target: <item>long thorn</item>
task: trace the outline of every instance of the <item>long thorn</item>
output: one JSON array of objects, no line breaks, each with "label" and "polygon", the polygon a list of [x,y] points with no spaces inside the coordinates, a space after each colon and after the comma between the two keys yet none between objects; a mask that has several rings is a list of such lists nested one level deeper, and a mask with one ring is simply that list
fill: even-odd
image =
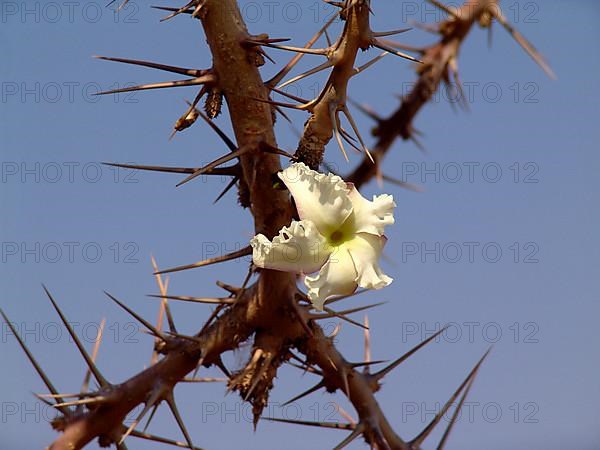
[{"label": "long thorn", "polygon": [[333,63],[331,61],[327,61],[320,65],[306,71],[294,77],[278,86],[278,89],[282,89],[287,86],[295,82],[312,75],[318,73],[331,67],[333,67]]},{"label": "long thorn", "polygon": [[294,125],[291,119],[280,107],[276,106],[274,106],[276,112],[280,114],[288,123],[292,131],[298,136],[300,136],[300,134],[298,130],[292,125]]},{"label": "long thorn", "polygon": [[490,8],[491,13],[496,19],[511,35],[526,52],[544,71],[551,79],[557,79],[556,75],[540,53],[538,51],[522,34],[513,27],[499,11],[497,8]]},{"label": "long thorn", "polygon": [[159,317],[160,325],[155,328],[160,331],[162,327],[162,316],[163,312],[166,314],[170,332],[176,333],[177,331],[168,303],[166,296],[167,292],[168,278],[164,283],[160,274],[156,273],[158,271],[158,267],[154,256],[152,256],[151,259],[152,266],[155,273],[155,278],[161,294],[163,296],[161,304],[161,308],[159,313]]},{"label": "long thorn", "polygon": [[[169,279],[167,278],[164,284],[161,275],[154,275],[162,297],[157,319],[156,329],[162,332],[164,315],[167,314],[169,326],[169,330],[172,334],[177,332],[170,310],[167,298],[165,297],[167,293]],[[150,364],[153,365],[157,362],[159,357],[158,346],[161,338],[155,337],[155,344],[152,353]],[[154,256],[151,256],[151,263],[155,271],[158,270],[157,264]],[[147,427],[150,420],[149,420],[146,425]]]},{"label": "long thorn", "polygon": [[262,417],[262,419],[275,422],[286,423],[298,425],[312,426],[333,429],[348,430],[352,430],[356,427],[352,424],[347,424],[335,422],[314,422],[310,421],[289,419],[285,419],[266,417]]},{"label": "long thorn", "polygon": [[284,150],[273,146],[265,142],[261,142],[260,149],[260,150],[264,152],[282,156],[288,158],[293,161],[297,159],[295,156]]},{"label": "long thorn", "polygon": [[87,398],[66,402],[58,403],[52,406],[56,408],[85,405],[95,403],[101,403],[107,401],[106,397],[97,396],[95,397]]},{"label": "long thorn", "polygon": [[38,394],[33,393],[33,394],[35,397],[46,405],[50,407],[52,407],[56,404],[44,398]]},{"label": "long thorn", "polygon": [[149,416],[143,429],[144,434],[145,433],[151,422],[159,406],[159,403],[155,403]]},{"label": "long thorn", "polygon": [[361,367],[368,367],[373,365],[380,364],[387,362],[389,361],[387,360],[374,360],[372,361],[353,362],[349,364],[354,368]]},{"label": "long thorn", "polygon": [[160,294],[149,294],[148,297],[159,298],[164,298],[181,301],[197,303],[210,304],[233,304],[235,301],[235,299],[229,298],[212,298],[196,297],[186,296],[166,295],[164,296]]},{"label": "long thorn", "polygon": [[346,0],[341,1],[327,0],[322,0],[326,3],[330,5],[341,9],[342,10],[346,9],[348,7],[352,5],[348,5]]},{"label": "long thorn", "polygon": [[[172,12],[172,13],[165,17],[159,20],[163,22],[172,18],[182,13],[187,13],[189,8],[193,6],[196,2],[196,0],[191,0],[191,1],[182,7],[178,9],[176,8],[172,8],[176,10]],[[190,15],[193,11],[189,11]],[[152,8],[157,8],[158,10],[158,7],[154,7]]]},{"label": "long thorn", "polygon": [[179,87],[194,86],[207,83],[211,83],[215,81],[214,75],[209,74],[203,76],[186,80],[179,80],[153,83],[128,87],[94,93],[93,95],[104,95],[137,91],[159,89],[166,88]]},{"label": "long thorn", "polygon": [[249,151],[248,147],[243,147],[219,158],[207,165],[203,167],[198,169],[193,173],[180,182],[176,186],[178,187],[211,170],[217,166],[239,157],[245,153]]},{"label": "long thorn", "polygon": [[437,450],[443,450],[449,436],[456,422],[471,388],[475,379],[474,376],[470,381],[466,387],[452,416],[450,422],[446,428],[442,437],[438,445]]},{"label": "long thorn", "polygon": [[201,329],[195,336],[198,338],[200,337],[216,318],[225,306],[224,304],[221,304],[216,307],[207,320]]},{"label": "long thorn", "polygon": [[[116,11],[117,12],[121,11],[129,2],[131,0],[123,0],[123,1],[119,6]],[[109,5],[115,2],[114,1],[114,0],[110,2]]]},{"label": "long thorn", "polygon": [[328,47],[331,47],[332,45],[332,41],[327,30],[326,29],[322,32],[324,32],[324,34]]},{"label": "long thorn", "polygon": [[395,49],[392,45],[392,43],[386,40],[378,39],[374,39],[372,43],[375,47],[405,59],[418,63],[422,63],[422,61],[412,56],[399,51]]},{"label": "long thorn", "polygon": [[438,27],[434,25],[430,25],[421,23],[414,20],[410,20],[409,23],[416,28],[435,35],[441,35],[440,31]]},{"label": "long thorn", "polygon": [[414,347],[399,358],[383,369],[376,373],[372,375],[375,380],[380,380],[419,350],[435,339],[447,329],[447,325],[437,332]]},{"label": "long thorn", "polygon": [[374,437],[373,441],[377,448],[383,450],[392,450],[383,433],[379,424],[380,423],[376,423],[371,426],[371,431]]},{"label": "long thorn", "polygon": [[54,398],[52,399],[59,398],[84,398],[96,396],[98,394],[91,392],[79,392],[81,393],[65,394],[35,394],[36,397],[41,398]]},{"label": "long thorn", "polygon": [[341,371],[340,369],[339,374],[342,380],[343,386],[343,390],[349,400],[350,400],[350,392],[348,378],[348,374],[347,370],[345,366],[342,366]]},{"label": "long thorn", "polygon": [[282,45],[274,44],[266,42],[258,41],[248,39],[244,42],[250,43],[249,44],[265,46],[277,49],[295,52],[300,53],[316,55],[327,55],[329,49],[317,49],[302,47],[297,47]]},{"label": "long thorn", "polygon": [[203,9],[205,0],[199,0],[192,14],[193,19],[194,18],[198,18],[202,9]]},{"label": "long thorn", "polygon": [[[94,347],[92,353],[91,360],[95,363],[103,335],[104,328],[106,323],[106,318],[103,318],[98,329],[97,333]],[[88,391],[91,376],[91,372],[88,367],[86,371],[82,385],[81,392],[84,393]]]},{"label": "long thorn", "polygon": [[[182,8],[170,7],[160,6],[154,5],[149,6],[154,9],[160,10],[162,11],[175,12],[181,9]],[[189,8],[183,11],[182,12],[182,13],[191,15],[193,12],[193,10]],[[161,21],[164,20],[163,18]]]},{"label": "long thorn", "polygon": [[137,170],[142,170],[163,172],[174,173],[181,173],[186,174],[193,173],[197,168],[177,167],[156,166],[142,165],[127,164],[115,163],[103,162],[102,164],[113,167],[130,169]]},{"label": "long thorn", "polygon": [[341,151],[346,161],[349,162],[349,159],[344,147],[341,137],[340,129],[341,127],[339,122],[339,118],[336,109],[337,107],[334,105],[330,105],[330,119],[332,123],[336,140]]},{"label": "long thorn", "polygon": [[193,450],[194,448],[191,438],[187,430],[180,414],[177,407],[172,391],[170,391],[166,397],[166,401],[178,425],[184,436],[189,448]]},{"label": "long thorn", "polygon": [[346,116],[364,151],[372,162],[374,163],[374,160],[369,150],[364,142],[356,124],[348,108],[345,105],[342,110]]},{"label": "long thorn", "polygon": [[373,32],[372,35],[376,37],[384,37],[399,34],[401,34],[409,31],[413,29],[411,28],[405,28],[401,29],[398,29],[389,31],[379,32]]},{"label": "long thorn", "polygon": [[358,322],[343,315],[324,305],[323,308],[327,313],[329,313],[338,318],[361,328],[364,328],[364,325],[359,322]]},{"label": "long thorn", "polygon": [[146,402],[145,406],[143,409],[123,435],[122,435],[120,439],[119,444],[123,443],[139,423],[145,416],[150,409],[153,408],[156,403],[160,403],[160,400],[163,393],[160,388],[156,388],[152,393]]},{"label": "long thorn", "polygon": [[[182,448],[189,448],[188,444],[170,439],[165,438],[158,436],[134,430],[129,434],[133,437],[136,437],[142,439],[156,442]],[[194,447],[194,450],[204,450],[198,447]]]},{"label": "long thorn", "polygon": [[105,291],[103,292],[114,302],[131,315],[141,323],[155,336],[160,338],[165,341],[167,340],[166,336],[146,320],[126,305],[121,302],[109,293]]},{"label": "long thorn", "polygon": [[203,119],[223,141],[232,153],[233,151],[237,150],[237,146],[235,144],[217,124],[205,114],[201,111],[199,111],[199,114]]},{"label": "long thorn", "polygon": [[[367,289],[360,289],[350,294],[333,297],[325,301],[325,305],[329,305],[333,303],[353,297],[364,293],[370,291]],[[304,296],[306,295],[302,293]]]},{"label": "long thorn", "polygon": [[238,181],[238,177],[234,177],[221,192],[215,199],[212,204],[216,204],[230,189],[236,185]]},{"label": "long thorn", "polygon": [[427,154],[428,152],[427,148],[426,148],[420,140],[413,134],[412,133],[409,137],[409,138],[417,147],[423,154]]},{"label": "long thorn", "polygon": [[293,366],[303,370],[306,372],[310,372],[318,375],[323,376],[323,375],[322,371],[313,366],[308,364],[309,363],[303,360],[293,353],[289,351],[289,355],[294,359],[300,363],[301,364],[296,364],[289,361],[287,361],[287,363]]},{"label": "long thorn", "polygon": [[304,330],[309,337],[313,337],[313,333],[307,322],[307,321],[298,303],[294,301],[295,302],[292,302],[293,309],[296,316]]},{"label": "long thorn", "polygon": [[437,0],[425,0],[427,1],[438,8],[445,12],[452,17],[456,18],[460,18],[459,17],[455,11],[449,7]]},{"label": "long thorn", "polygon": [[307,390],[297,395],[291,399],[285,402],[284,402],[282,406],[286,406],[314,392],[315,392],[325,386],[325,385],[324,381],[321,381],[315,385]]},{"label": "long thorn", "polygon": [[299,110],[304,110],[302,111],[309,110],[315,104],[315,100],[299,105],[275,101],[268,99],[264,99],[256,97],[250,97],[251,99],[262,103],[266,103],[275,106]]},{"label": "long thorn", "polygon": [[[48,389],[60,403],[63,397],[59,395],[57,390],[27,347],[25,343],[17,332],[15,328],[1,308],[0,309],[0,313],[13,334],[32,365]],[[58,408],[65,416],[69,416],[71,412],[66,408]]]},{"label": "long thorn", "polygon": [[310,317],[315,320],[323,319],[327,318],[336,317],[340,315],[344,315],[366,310],[385,304],[387,302],[379,302],[374,304],[353,308],[341,311],[335,312],[335,314],[330,313],[322,314],[311,314]]},{"label": "long thorn", "polygon": [[461,384],[452,395],[443,407],[434,418],[419,435],[414,438],[410,443],[412,448],[419,448],[423,442],[429,435],[445,415],[447,411],[463,390],[467,384],[469,384],[476,375],[481,365],[491,350],[490,347],[473,368]]},{"label": "long thorn", "polygon": [[398,179],[392,177],[388,175],[382,174],[382,178],[383,180],[391,183],[403,188],[416,192],[423,192],[424,190],[421,186],[408,182]]},{"label": "long thorn", "polygon": [[87,352],[76,334],[65,317],[52,296],[46,287],[43,284],[42,286],[46,294],[67,330],[85,361],[89,369],[92,373],[99,384],[103,387],[110,386],[108,382],[100,372]]},{"label": "long thorn", "polygon": [[350,424],[355,425],[356,425],[356,422],[351,415],[338,404],[334,402],[334,404],[339,414],[347,420]]},{"label": "long thorn", "polygon": [[349,97],[348,97],[347,101],[357,108],[361,112],[370,118],[377,123],[382,122],[383,118],[376,113],[370,106],[358,102]]},{"label": "long thorn", "polygon": [[[269,86],[274,86],[278,84],[293,68],[300,60],[304,55],[304,53],[297,53],[288,63],[284,68],[283,68],[273,77],[266,83]],[[327,29],[334,21],[338,16],[339,12],[332,16],[324,25],[320,30],[315,33],[305,46],[305,48],[311,48],[316,42],[319,38]]]},{"label": "long thorn", "polygon": [[231,374],[224,364],[220,356],[219,356],[217,360],[214,363],[225,375],[228,379],[231,379]]},{"label": "long thorn", "polygon": [[[191,174],[200,169],[199,168],[185,167],[152,166],[148,165],[141,165],[127,164],[102,162],[102,164],[114,167],[116,167],[137,170],[153,171],[170,173]],[[233,167],[214,168],[205,175],[233,176],[236,176],[240,173],[239,166],[231,166]]]},{"label": "long thorn", "polygon": [[185,68],[161,64],[147,61],[112,57],[98,56],[94,56],[94,58],[98,59],[142,66],[184,75],[195,77],[200,77],[206,75],[208,71],[204,70]]},{"label": "long thorn", "polygon": [[287,92],[276,87],[271,87],[270,89],[275,92],[281,95],[286,97],[304,104],[309,103],[310,101],[294,95]]},{"label": "long thorn", "polygon": [[322,375],[322,372],[321,372],[317,369],[311,366],[305,366],[288,361],[287,360],[287,364],[291,365],[291,366],[299,369],[305,371],[303,372],[308,372],[313,373],[317,375]]},{"label": "long thorn", "polygon": [[453,78],[454,78],[455,85],[458,96],[459,105],[461,105],[465,111],[469,111],[469,104],[462,85],[456,64],[453,59],[449,64]]},{"label": "long thorn", "polygon": [[386,50],[379,55],[375,57],[366,63],[354,69],[354,74],[351,76],[355,76],[361,73],[382,59],[388,54],[389,54]]},{"label": "long thorn", "polygon": [[154,273],[161,274],[168,273],[191,269],[201,267],[231,260],[246,256],[252,254],[252,246],[247,246],[239,250],[225,255],[224,255],[208,259],[191,264],[176,267],[159,271]]},{"label": "long thorn", "polygon": [[207,377],[203,377],[201,378],[186,378],[182,379],[182,382],[193,383],[204,383],[221,382],[225,382],[229,380],[229,378]]},{"label": "long thorn", "polygon": [[344,448],[357,438],[360,434],[361,435],[364,430],[364,425],[360,422],[354,429],[352,433],[341,442],[333,449],[336,450],[340,450]]}]

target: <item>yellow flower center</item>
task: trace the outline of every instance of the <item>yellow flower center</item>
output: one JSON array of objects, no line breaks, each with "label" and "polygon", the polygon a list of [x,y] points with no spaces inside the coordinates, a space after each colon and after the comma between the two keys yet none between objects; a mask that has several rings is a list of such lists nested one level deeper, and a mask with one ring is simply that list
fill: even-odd
[{"label": "yellow flower center", "polygon": [[343,241],[344,235],[342,231],[340,230],[336,230],[330,235],[329,240],[332,245],[338,245]]},{"label": "yellow flower center", "polygon": [[354,226],[354,216],[352,213],[349,218],[340,226],[337,227],[328,234],[327,240],[329,244],[333,247],[337,247],[352,239],[353,239],[355,233]]}]

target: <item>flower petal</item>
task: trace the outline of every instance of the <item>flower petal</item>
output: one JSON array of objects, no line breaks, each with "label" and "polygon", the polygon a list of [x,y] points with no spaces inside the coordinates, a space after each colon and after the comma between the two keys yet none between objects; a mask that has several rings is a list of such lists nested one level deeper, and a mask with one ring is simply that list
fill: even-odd
[{"label": "flower petal", "polygon": [[385,226],[394,224],[393,210],[396,206],[392,195],[384,194],[373,197],[373,202],[364,198],[352,184],[349,196],[353,205],[353,216],[349,219],[354,221],[355,233],[368,233],[379,236],[383,236]]},{"label": "flower petal", "polygon": [[253,262],[258,267],[291,272],[306,273],[314,272],[324,265],[332,251],[327,245],[325,238],[319,233],[315,225],[310,221],[292,221],[291,225],[280,230],[279,235],[274,237],[272,242],[262,234],[255,236],[250,243],[253,249]]},{"label": "flower petal", "polygon": [[325,300],[329,297],[335,295],[348,295],[355,291],[357,287],[356,279],[357,275],[353,260],[348,250],[345,246],[340,246],[329,258],[318,274],[312,277],[306,276],[304,282],[308,289],[308,296],[316,310],[322,311]]},{"label": "flower petal", "polygon": [[294,198],[299,215],[301,220],[312,220],[322,235],[327,236],[336,230],[342,225],[352,212],[352,203],[348,195],[349,191],[346,184],[339,176],[331,174],[325,175],[312,170],[303,163],[295,163],[278,174],[289,190]]},{"label": "flower petal", "polygon": [[389,285],[394,280],[382,272],[383,271],[379,265],[379,259],[386,240],[385,236],[378,236],[368,233],[358,233],[354,239],[344,244],[348,249],[353,261],[357,275],[356,282],[360,287],[370,289],[380,289]]}]

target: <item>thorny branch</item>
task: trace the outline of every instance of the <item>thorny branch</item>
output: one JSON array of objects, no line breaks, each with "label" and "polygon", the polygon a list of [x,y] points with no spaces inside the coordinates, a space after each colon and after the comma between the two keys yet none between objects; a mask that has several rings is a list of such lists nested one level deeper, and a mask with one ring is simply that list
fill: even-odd
[{"label": "thorny branch", "polygon": [[[160,274],[218,263],[249,254],[246,248],[229,255],[162,271],[155,267],[161,302],[158,326],[154,326],[112,295],[107,296],[139,321],[156,340],[151,366],[120,384],[109,383],[94,362],[98,347],[89,356],[49,291],[45,292],[76,343],[89,369],[82,390],[76,394],[59,393],[5,315],[1,313],[50,393],[38,397],[61,413],[51,424],[61,435],[48,447],[52,450],[79,450],[96,438],[103,445],[126,449],[125,438],[129,436],[194,449],[191,438],[177,409],[173,391],[179,381],[216,381],[212,379],[186,378],[190,372],[214,365],[226,374],[229,390],[234,390],[253,405],[254,425],[260,419],[279,367],[285,362],[322,378],[312,389],[295,397],[292,401],[323,388],[330,392],[341,391],[353,405],[359,418],[345,423],[311,422],[272,418],[268,420],[351,431],[336,448],[342,448],[361,435],[372,448],[418,450],[453,402],[460,398],[457,409],[437,448],[442,449],[486,353],[428,426],[411,441],[400,438],[384,414],[373,394],[379,390],[382,378],[444,331],[435,334],[378,372],[371,368],[380,361],[371,361],[368,327],[346,316],[376,305],[335,312],[331,305],[349,296],[328,299],[324,314],[314,314],[304,293],[298,290],[294,274],[261,269],[254,284],[247,283],[256,270],[252,266],[241,288],[217,283],[229,293],[223,298],[200,298],[168,294]],[[189,69],[136,60],[102,57],[107,60],[147,67],[191,77],[187,79],[134,87],[127,90],[144,90],[186,86],[201,86],[198,95],[175,125],[174,133],[188,128],[201,116],[220,136],[230,152],[205,167],[118,166],[188,175],[180,185],[202,174],[232,176],[231,186],[238,184],[240,205],[251,209],[256,231],[271,238],[297,214],[286,192],[275,185],[272,177],[281,169],[280,154],[304,162],[316,169],[321,165],[326,145],[334,135],[345,156],[344,141],[366,156],[348,180],[360,186],[379,172],[382,159],[398,135],[405,140],[413,136],[412,121],[421,107],[428,102],[442,80],[448,82],[451,74],[458,85],[456,61],[462,42],[475,23],[488,27],[494,19],[504,26],[543,68],[550,70],[532,46],[508,24],[497,7],[497,0],[471,0],[455,11],[431,0],[450,15],[436,27],[441,41],[420,51],[422,60],[417,63],[418,82],[396,112],[386,119],[378,119],[377,144],[369,152],[347,107],[348,81],[388,53],[418,61],[402,52],[403,46],[385,38],[407,30],[374,32],[369,28],[370,0],[348,0],[330,3],[337,7],[345,28],[337,40],[321,50],[312,48],[329,26],[329,21],[303,48],[280,44],[285,39],[272,39],[265,34],[249,35],[235,0],[192,0],[181,8],[158,7],[171,13],[165,20],[185,13],[201,21],[213,59],[211,69]],[[353,363],[346,360],[319,326],[318,320],[335,316],[365,329],[365,361]],[[288,106],[311,113],[294,156],[277,148],[273,127],[275,110]],[[212,315],[194,336],[177,333],[167,300],[184,301],[217,305]],[[291,105],[270,100],[270,95],[290,83],[324,70],[331,70],[324,88],[315,99]],[[147,427],[160,403],[166,403],[183,435],[184,443],[139,431],[138,424],[149,415]],[[271,81],[263,82],[258,69],[268,57],[263,46],[298,53]],[[220,355],[235,348],[252,338],[252,353],[244,367],[232,374],[224,365]],[[305,53],[327,58],[324,63],[279,85]],[[236,142],[228,138],[214,123],[224,97],[227,103]],[[357,52],[374,46],[384,51],[362,67],[354,68]],[[130,428],[123,425],[124,418],[139,405],[145,406]],[[341,125],[340,112],[347,118],[356,140]],[[92,374],[99,385],[98,391],[87,391]],[[205,115],[196,109],[196,104],[206,95]],[[163,316],[167,317],[169,331],[162,330]],[[234,166],[220,166],[234,160]]]},{"label": "thorny branch", "polygon": [[378,123],[372,132],[377,140],[371,153],[375,161],[374,165],[370,159],[365,158],[346,178],[357,186],[363,185],[376,176],[381,183],[383,176],[381,170],[382,160],[397,138],[413,140],[420,146],[415,136],[413,121],[422,107],[430,101],[442,82],[455,87],[458,91],[459,98],[466,108],[466,101],[458,73],[457,61],[461,45],[476,23],[491,32],[494,19],[502,25],[534,60],[552,79],[556,77],[544,59],[533,46],[516,30],[508,22],[502,14],[498,0],[468,0],[458,9],[446,7],[439,1],[428,0],[448,14],[448,18],[429,30],[440,36],[440,41],[430,46],[418,50],[421,54],[422,65],[416,66],[418,78],[411,91],[401,100],[400,107],[387,118],[381,118],[369,111],[365,111]]}]

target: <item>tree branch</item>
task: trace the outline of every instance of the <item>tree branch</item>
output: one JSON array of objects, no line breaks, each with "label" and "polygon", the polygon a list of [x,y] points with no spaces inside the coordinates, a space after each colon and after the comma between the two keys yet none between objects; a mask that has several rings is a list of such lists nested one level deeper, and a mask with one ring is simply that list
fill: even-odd
[{"label": "tree branch", "polygon": [[372,154],[375,164],[369,158],[365,158],[345,179],[353,183],[358,187],[366,183],[375,176],[381,177],[381,165],[384,157],[398,137],[415,140],[413,122],[419,111],[430,101],[442,82],[452,83],[458,92],[459,98],[466,107],[466,100],[458,77],[457,60],[462,43],[475,24],[490,28],[494,19],[501,23],[534,60],[538,64],[551,76],[554,76],[544,59],[530,43],[507,23],[500,10],[497,0],[468,0],[459,8],[454,10],[443,6],[440,2],[429,1],[436,6],[440,7],[450,15],[447,19],[438,24],[436,31],[440,36],[440,41],[421,50],[423,64],[416,67],[418,78],[413,88],[402,100],[398,109],[386,119],[379,119],[373,134],[377,139]]}]

